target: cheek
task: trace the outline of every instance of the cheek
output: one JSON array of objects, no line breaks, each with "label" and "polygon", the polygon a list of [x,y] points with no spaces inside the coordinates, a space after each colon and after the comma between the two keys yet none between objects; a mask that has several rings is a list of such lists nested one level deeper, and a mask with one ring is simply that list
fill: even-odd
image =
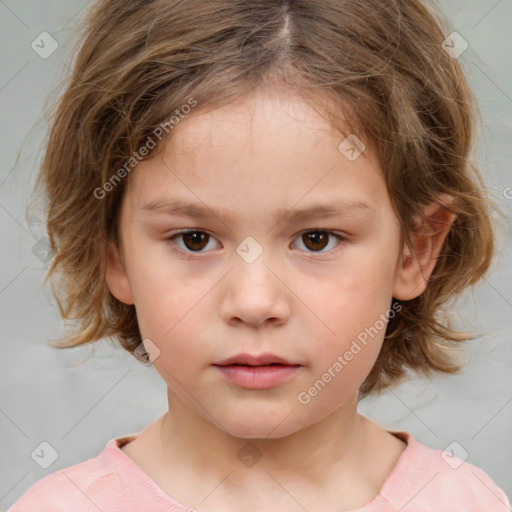
[{"label": "cheek", "polygon": [[392,271],[387,262],[377,261],[366,262],[353,269],[348,269],[337,276],[325,276],[321,282],[317,281],[313,289],[306,287],[297,289],[297,295],[306,298],[305,302],[309,309],[308,315],[314,314],[318,318],[316,333],[320,332],[323,323],[324,338],[334,343],[341,338],[346,339],[355,336],[366,327],[374,325],[381,315],[386,313],[391,305],[392,287],[389,275]]},{"label": "cheek", "polygon": [[132,245],[131,257],[128,262],[130,283],[134,298],[140,330],[142,335],[149,338],[160,338],[180,320],[192,306],[188,303],[193,301],[193,297],[187,298],[191,294],[191,288],[186,286],[186,283],[180,281],[180,274],[169,264],[170,258],[166,260],[163,242],[153,240],[145,244]]},{"label": "cheek", "polygon": [[352,266],[348,265],[337,277],[325,277],[311,290],[302,289],[297,292],[306,297],[309,310],[307,314],[311,316],[313,311],[316,316],[314,342],[318,362],[314,370],[315,375],[321,375],[337,361],[338,356],[347,356],[341,363],[344,369],[340,371],[330,370],[337,375],[333,382],[357,381],[361,373],[367,374],[373,365],[380,350],[387,326],[392,300],[392,289],[390,275],[393,263],[389,257],[369,259],[368,254],[376,254],[367,251],[366,258],[361,257],[355,258]]},{"label": "cheek", "polygon": [[161,359],[174,367],[180,365],[186,367],[188,361],[194,357],[187,359],[187,355],[193,355],[205,348],[199,345],[204,337],[204,319],[199,318],[202,305],[201,298],[205,292],[198,291],[175,277],[171,279],[161,278],[154,274],[142,276],[135,286],[134,295],[138,324],[143,339],[149,338],[159,349]]}]

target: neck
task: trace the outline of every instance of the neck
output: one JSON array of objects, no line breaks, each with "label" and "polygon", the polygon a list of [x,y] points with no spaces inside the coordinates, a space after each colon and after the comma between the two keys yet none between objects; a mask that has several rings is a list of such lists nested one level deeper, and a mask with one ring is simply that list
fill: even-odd
[{"label": "neck", "polygon": [[232,436],[214,423],[201,417],[185,405],[174,395],[169,395],[169,411],[160,419],[161,451],[167,465],[187,466],[192,474],[204,476],[220,483],[230,473],[229,482],[224,483],[222,487],[237,491],[247,490],[253,486],[261,486],[261,482],[269,480],[269,473],[279,481],[293,481],[318,486],[333,480],[343,480],[348,486],[359,468],[363,471],[363,459],[366,454],[365,446],[370,424],[369,420],[357,413],[358,395],[354,394],[350,399],[328,416],[315,423],[284,437],[274,438],[244,438]]}]

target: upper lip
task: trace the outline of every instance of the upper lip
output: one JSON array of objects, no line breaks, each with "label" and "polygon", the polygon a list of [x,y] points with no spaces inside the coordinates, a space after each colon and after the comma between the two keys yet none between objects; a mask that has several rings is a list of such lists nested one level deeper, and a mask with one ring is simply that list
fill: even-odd
[{"label": "upper lip", "polygon": [[283,365],[300,366],[296,363],[291,362],[273,354],[269,353],[262,354],[258,355],[254,355],[242,353],[231,357],[214,364],[214,365],[219,366],[225,366],[237,364],[255,366],[268,365],[272,363],[285,364]]}]

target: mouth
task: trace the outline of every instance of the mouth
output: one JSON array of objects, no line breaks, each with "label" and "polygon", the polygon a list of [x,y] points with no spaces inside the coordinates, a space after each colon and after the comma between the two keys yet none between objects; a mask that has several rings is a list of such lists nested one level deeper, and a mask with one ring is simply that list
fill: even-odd
[{"label": "mouth", "polygon": [[273,354],[267,353],[265,354],[256,355],[246,354],[239,354],[214,364],[214,366],[239,366],[258,367],[263,366],[267,367],[272,366],[302,366],[299,364],[288,360]]},{"label": "mouth", "polygon": [[291,362],[272,354],[267,354],[256,356],[245,354],[241,354],[212,365],[218,368],[223,377],[230,383],[245,389],[261,390],[276,387],[285,382],[295,375],[302,366],[301,364]]},{"label": "mouth", "polygon": [[213,365],[216,366],[239,366],[255,368],[260,367],[264,367],[283,366],[301,366],[299,365],[286,364],[278,363],[272,363],[268,364],[256,365],[237,363],[232,363],[234,364],[226,365]]}]

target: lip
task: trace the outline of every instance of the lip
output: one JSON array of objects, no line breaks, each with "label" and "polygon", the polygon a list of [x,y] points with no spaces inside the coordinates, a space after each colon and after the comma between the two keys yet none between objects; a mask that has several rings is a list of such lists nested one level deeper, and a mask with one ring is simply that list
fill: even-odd
[{"label": "lip", "polygon": [[260,354],[261,355],[241,354],[236,355],[213,365],[218,368],[226,380],[240,387],[247,389],[267,389],[278,386],[288,380],[296,374],[302,366],[270,353]]},{"label": "lip", "polygon": [[219,362],[214,364],[217,366],[226,366],[236,364],[242,365],[259,366],[272,364],[272,363],[288,365],[292,366],[298,363],[291,362],[285,359],[271,353],[266,353],[258,355],[253,355],[245,353],[241,353]]}]

